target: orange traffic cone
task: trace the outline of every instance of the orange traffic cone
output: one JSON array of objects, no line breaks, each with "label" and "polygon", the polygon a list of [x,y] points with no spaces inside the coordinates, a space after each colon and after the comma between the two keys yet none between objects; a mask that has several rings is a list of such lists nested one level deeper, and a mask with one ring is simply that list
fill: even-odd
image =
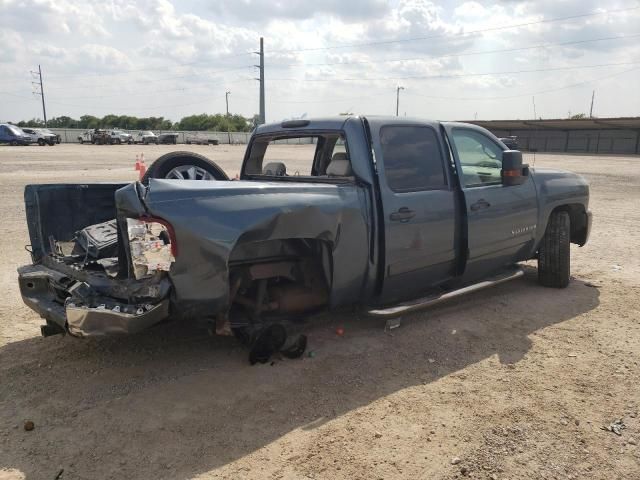
[{"label": "orange traffic cone", "polygon": [[142,159],[140,163],[139,174],[139,179],[142,180],[147,170],[147,168],[143,158]]},{"label": "orange traffic cone", "polygon": [[135,170],[138,171],[140,170],[140,162],[139,157],[140,156],[136,155],[135,166]]}]

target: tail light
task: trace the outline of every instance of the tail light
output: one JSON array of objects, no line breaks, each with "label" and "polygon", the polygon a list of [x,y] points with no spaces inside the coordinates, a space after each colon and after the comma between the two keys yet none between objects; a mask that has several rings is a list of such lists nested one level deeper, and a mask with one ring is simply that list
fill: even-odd
[{"label": "tail light", "polygon": [[151,276],[158,271],[169,271],[177,253],[177,245],[175,239],[175,234],[171,225],[166,220],[150,217],[142,217],[138,219],[127,218],[127,230],[134,273],[136,280]]}]

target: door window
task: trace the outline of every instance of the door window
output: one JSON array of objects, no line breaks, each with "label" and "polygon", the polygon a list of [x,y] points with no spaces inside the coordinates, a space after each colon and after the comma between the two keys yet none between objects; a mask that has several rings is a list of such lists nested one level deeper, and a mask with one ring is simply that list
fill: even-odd
[{"label": "door window", "polygon": [[496,184],[501,184],[502,154],[502,149],[488,137],[480,133],[473,130],[463,129],[453,129],[452,135],[454,144],[457,151],[462,171],[462,182],[465,187],[472,187]]},{"label": "door window", "polygon": [[435,131],[431,127],[415,126],[383,126],[380,131],[380,135],[386,180],[390,188],[395,192],[406,192],[439,189],[446,189],[447,185],[439,142]]}]

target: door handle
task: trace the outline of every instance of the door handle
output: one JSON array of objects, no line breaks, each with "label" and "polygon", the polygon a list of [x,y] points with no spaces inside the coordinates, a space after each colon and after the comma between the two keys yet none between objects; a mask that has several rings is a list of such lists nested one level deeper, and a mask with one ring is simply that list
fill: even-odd
[{"label": "door handle", "polygon": [[400,221],[404,222],[407,221],[415,216],[415,211],[411,210],[407,207],[402,207],[397,211],[390,214],[389,218],[393,221]]},{"label": "door handle", "polygon": [[480,199],[475,203],[470,206],[471,211],[477,211],[477,210],[489,208],[492,205],[484,199]]}]

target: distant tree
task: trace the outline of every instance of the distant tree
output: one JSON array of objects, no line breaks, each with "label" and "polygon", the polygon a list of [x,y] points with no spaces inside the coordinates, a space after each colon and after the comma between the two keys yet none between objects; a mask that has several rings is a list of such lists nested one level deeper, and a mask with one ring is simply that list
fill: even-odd
[{"label": "distant tree", "polygon": [[579,114],[570,115],[569,119],[575,120],[576,119],[583,119],[587,118],[587,115],[583,113],[579,113]]}]

